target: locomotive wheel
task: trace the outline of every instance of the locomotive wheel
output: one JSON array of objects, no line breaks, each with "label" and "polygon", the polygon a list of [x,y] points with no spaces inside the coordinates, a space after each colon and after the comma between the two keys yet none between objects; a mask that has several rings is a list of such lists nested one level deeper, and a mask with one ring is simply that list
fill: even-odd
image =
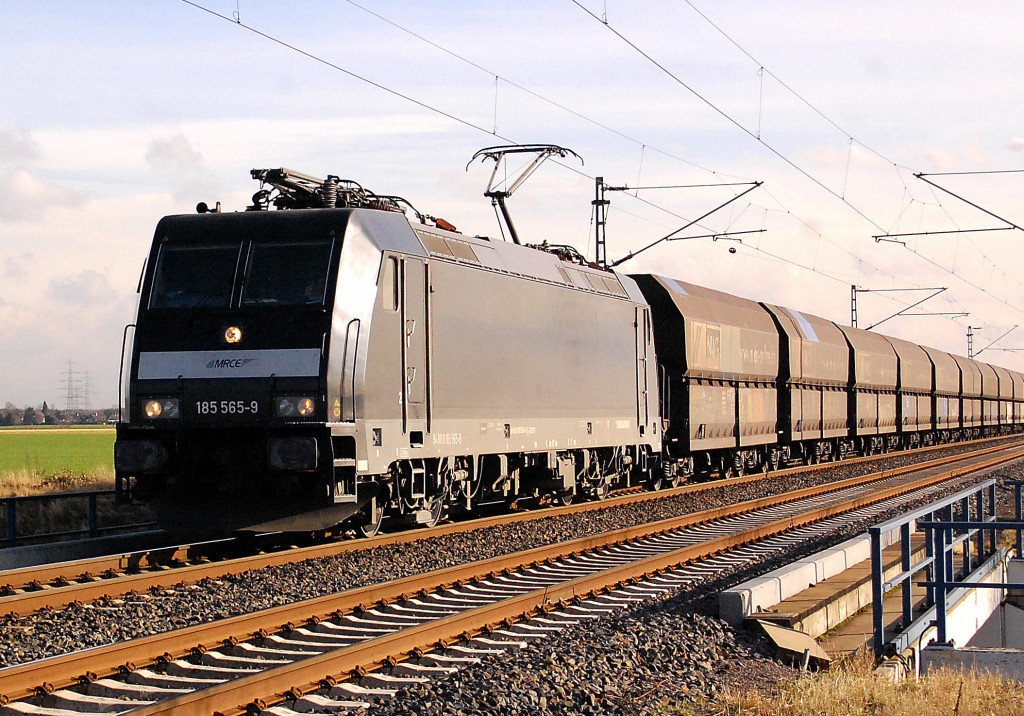
[{"label": "locomotive wheel", "polygon": [[567,506],[573,503],[575,496],[575,489],[566,489],[568,490],[557,491],[552,497],[553,503],[562,506]]},{"label": "locomotive wheel", "polygon": [[360,511],[357,517],[356,531],[359,536],[366,538],[373,537],[379,532],[382,522],[384,514],[384,508],[383,504],[379,503],[377,497],[373,497]]},{"label": "locomotive wheel", "polygon": [[423,527],[431,528],[437,526],[444,515],[444,499],[439,496],[427,502],[424,506],[430,513],[428,519],[422,523]]}]

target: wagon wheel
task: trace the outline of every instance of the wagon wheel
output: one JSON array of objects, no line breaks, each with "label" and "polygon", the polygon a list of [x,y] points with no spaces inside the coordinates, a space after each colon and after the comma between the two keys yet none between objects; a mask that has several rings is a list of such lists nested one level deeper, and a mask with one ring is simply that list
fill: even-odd
[{"label": "wagon wheel", "polygon": [[722,457],[723,463],[723,470],[722,474],[724,478],[742,477],[745,473],[743,458],[738,459],[734,456],[728,456]]}]

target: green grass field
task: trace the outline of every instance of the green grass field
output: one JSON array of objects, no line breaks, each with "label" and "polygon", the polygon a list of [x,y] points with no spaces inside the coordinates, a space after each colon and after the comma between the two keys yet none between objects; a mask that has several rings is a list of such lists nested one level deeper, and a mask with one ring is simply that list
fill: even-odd
[{"label": "green grass field", "polygon": [[11,474],[42,478],[62,475],[87,476],[113,476],[113,445],[116,431],[111,427],[91,427],[38,426],[7,428],[0,430],[0,475]]},{"label": "green grass field", "polygon": [[[58,493],[114,489],[113,449],[115,430],[108,426],[38,426],[0,428],[0,498]],[[20,505],[17,515],[17,532],[21,538],[70,530],[78,530],[87,528],[86,502],[80,499],[51,501]],[[114,505],[113,497],[102,497],[98,503],[99,526],[108,527],[152,521],[153,517],[145,507]],[[0,509],[0,534],[6,534],[6,512]]]}]

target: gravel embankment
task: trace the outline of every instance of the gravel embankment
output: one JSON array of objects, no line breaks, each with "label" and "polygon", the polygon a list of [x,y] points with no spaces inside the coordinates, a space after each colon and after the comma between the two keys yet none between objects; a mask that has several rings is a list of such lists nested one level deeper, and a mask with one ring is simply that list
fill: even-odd
[{"label": "gravel embankment", "polygon": [[[153,634],[446,567],[706,509],[865,473],[863,466],[829,464],[813,475],[775,477],[752,485],[731,485],[701,493],[679,496],[648,504],[616,507],[596,513],[539,519],[530,522],[435,538],[294,564],[277,566],[131,598],[99,601],[94,604],[25,616],[0,618],[0,667],[76,650]],[[912,462],[906,454],[899,454],[887,461],[886,468]]]},{"label": "gravel embankment", "polygon": [[[480,664],[464,668],[453,675],[400,691],[395,699],[377,702],[368,713],[386,715],[405,714],[469,716],[475,714],[585,714],[598,715],[680,713],[721,714],[714,701],[724,690],[774,693],[786,682],[805,677],[806,673],[774,660],[774,648],[765,636],[745,630],[735,630],[717,617],[719,591],[864,532],[870,525],[906,511],[901,508],[881,517],[845,525],[830,536],[785,552],[764,556],[757,562],[674,594],[655,598],[607,617],[570,627],[556,636],[529,643],[526,648],[484,658]],[[994,472],[1003,479],[1024,478],[1024,465],[1018,464]],[[1001,488],[1000,513],[1008,503],[1012,507],[1012,492]],[[934,499],[957,490],[950,488],[934,495]]]},{"label": "gravel embankment", "polygon": [[377,703],[368,713],[375,714],[538,714],[654,714],[676,706],[707,704],[724,688],[776,688],[782,681],[799,678],[800,672],[773,661],[764,638],[744,632],[735,632],[720,620],[694,612],[680,598],[656,599],[639,608],[529,644],[525,649],[506,652],[444,678],[401,690],[394,699]]}]

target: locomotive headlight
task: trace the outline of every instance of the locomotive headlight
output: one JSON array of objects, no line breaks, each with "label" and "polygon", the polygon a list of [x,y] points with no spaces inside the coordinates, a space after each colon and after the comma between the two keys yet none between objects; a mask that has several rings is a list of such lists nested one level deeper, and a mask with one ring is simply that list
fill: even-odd
[{"label": "locomotive headlight", "polygon": [[174,419],[179,417],[179,400],[175,398],[152,399],[145,403],[144,410],[147,417],[153,419]]},{"label": "locomotive headlight", "polygon": [[224,339],[227,344],[236,344],[240,342],[242,338],[242,331],[240,327],[236,326],[230,326],[224,330]]},{"label": "locomotive headlight", "polygon": [[305,396],[288,396],[279,398],[276,404],[276,415],[280,417],[310,417],[315,411],[316,403],[314,398]]}]

